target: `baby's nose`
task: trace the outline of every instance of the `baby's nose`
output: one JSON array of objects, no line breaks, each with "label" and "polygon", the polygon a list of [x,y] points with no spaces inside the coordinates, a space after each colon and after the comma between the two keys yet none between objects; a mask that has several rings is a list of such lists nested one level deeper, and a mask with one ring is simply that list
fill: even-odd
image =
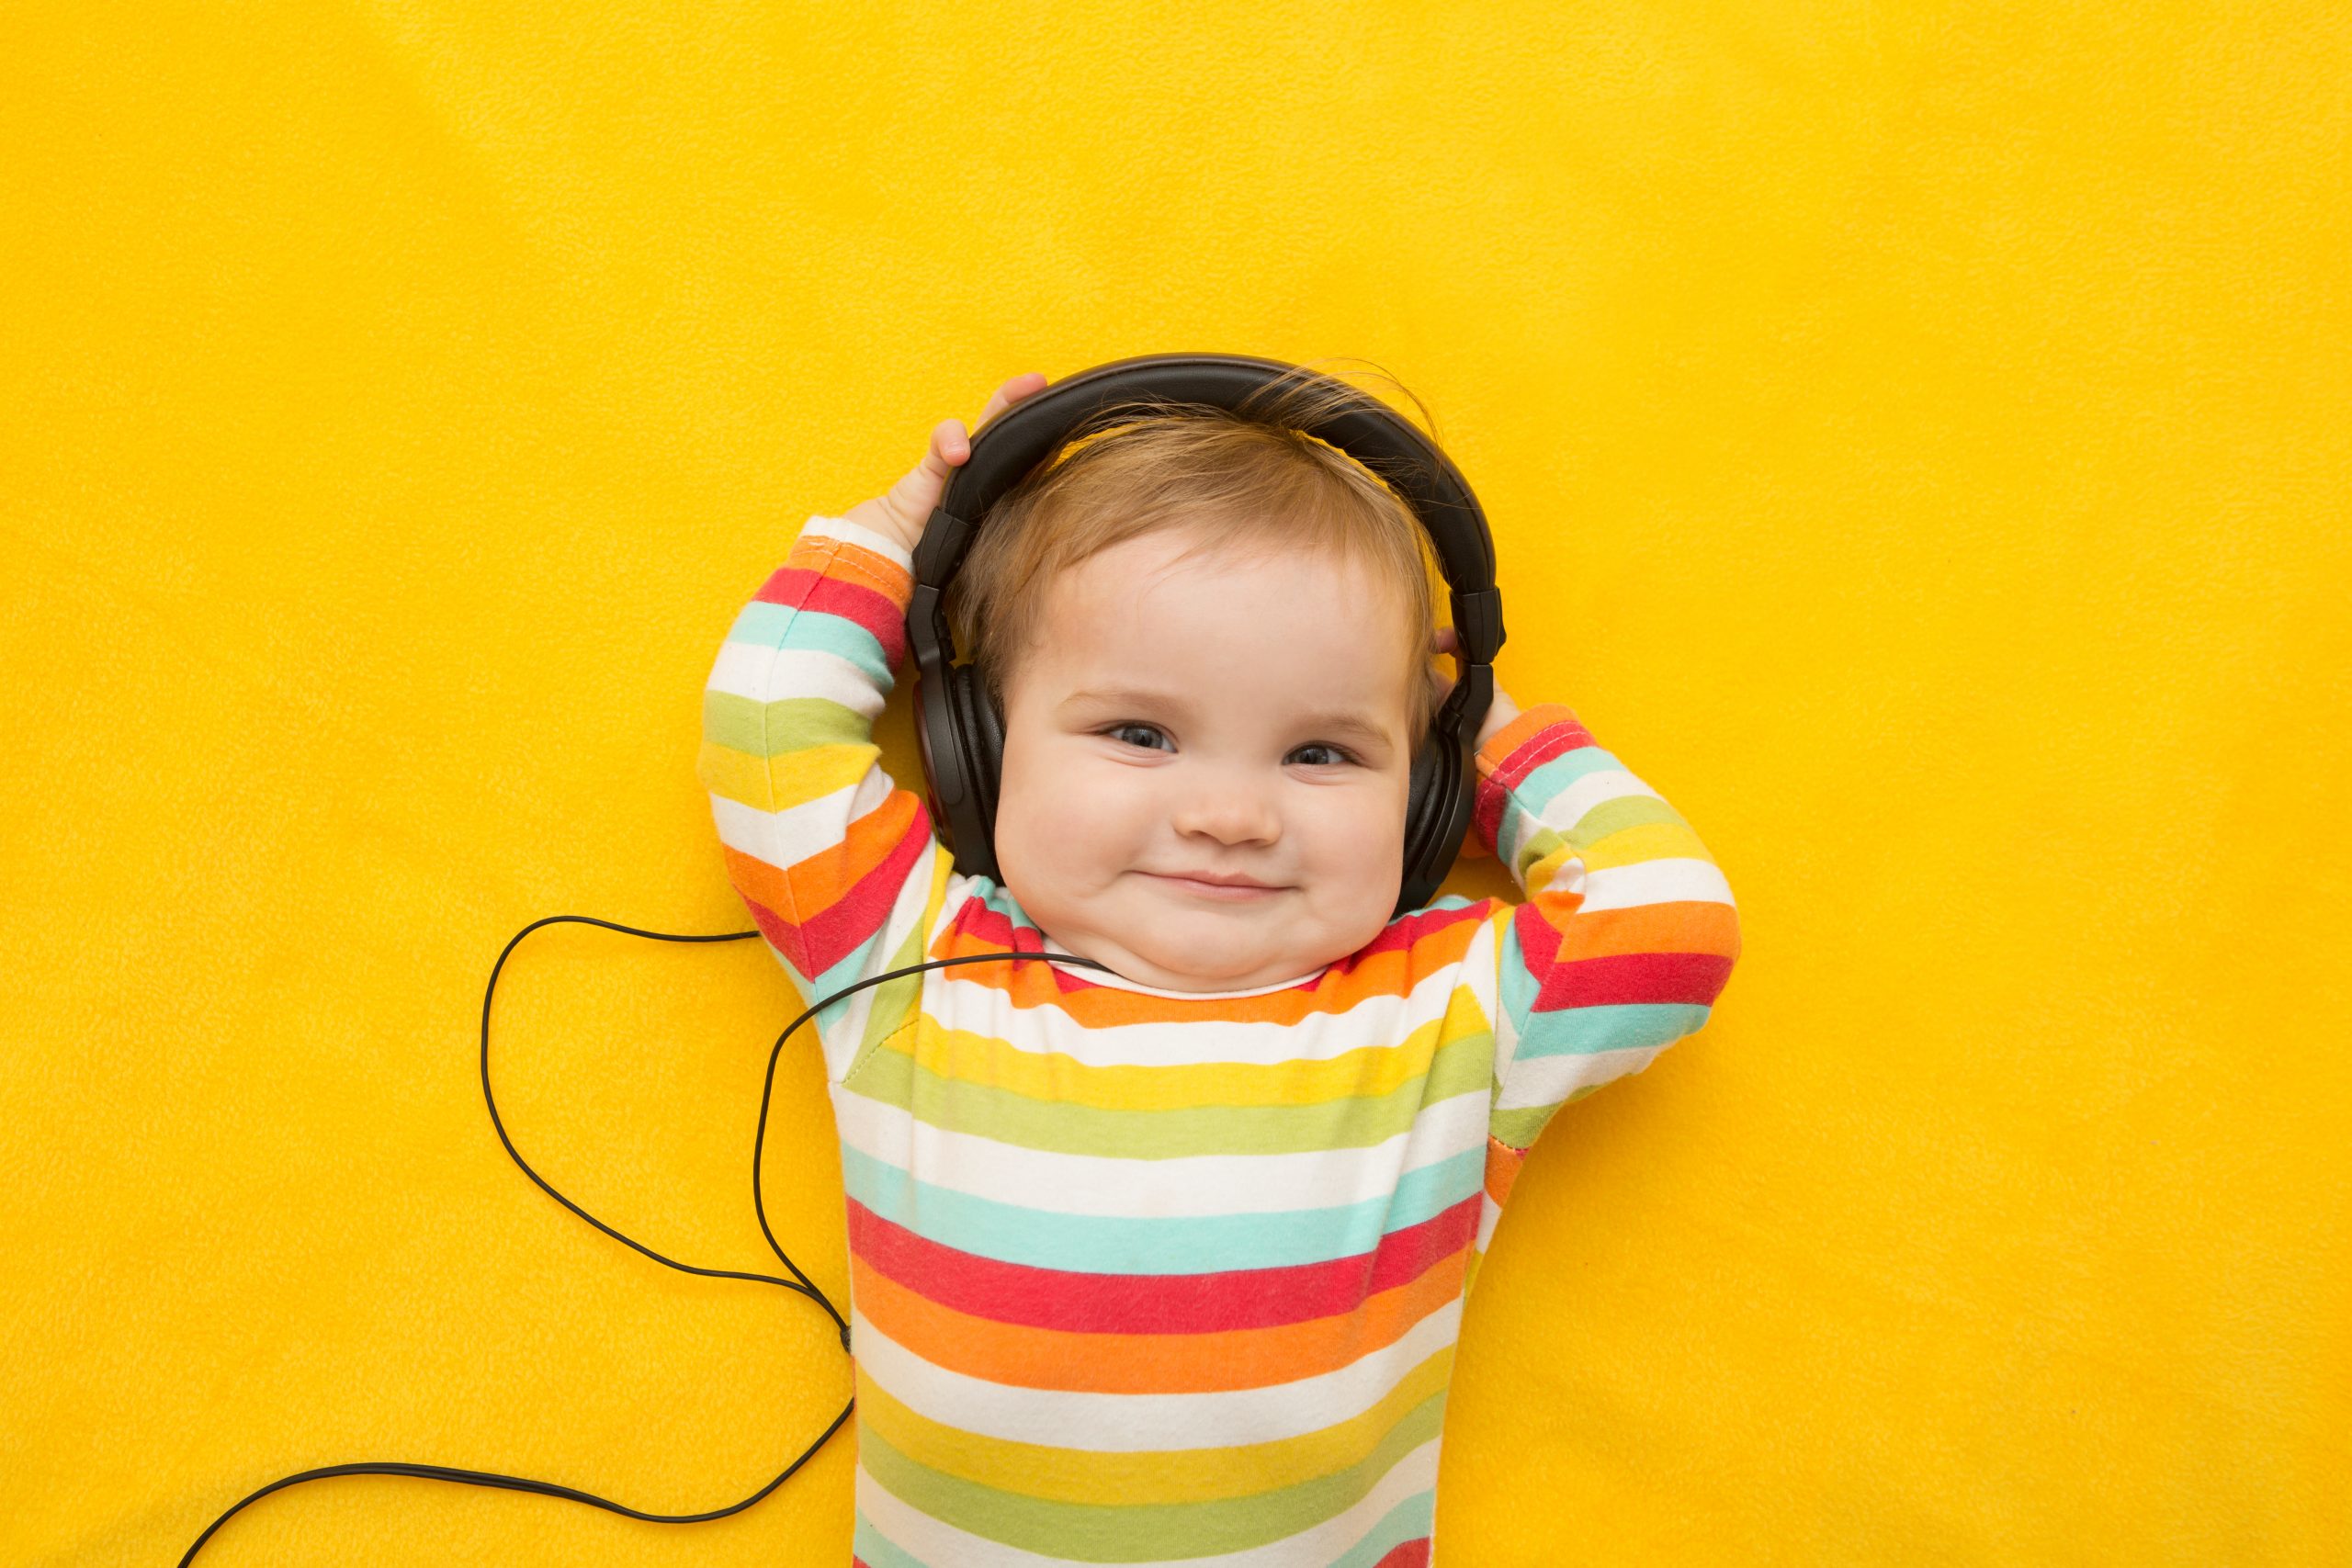
[{"label": "baby's nose", "polygon": [[1181,834],[1205,836],[1226,844],[1272,843],[1281,836],[1281,818],[1264,792],[1230,780],[1220,783],[1209,783],[1188,793],[1174,813],[1173,825]]}]

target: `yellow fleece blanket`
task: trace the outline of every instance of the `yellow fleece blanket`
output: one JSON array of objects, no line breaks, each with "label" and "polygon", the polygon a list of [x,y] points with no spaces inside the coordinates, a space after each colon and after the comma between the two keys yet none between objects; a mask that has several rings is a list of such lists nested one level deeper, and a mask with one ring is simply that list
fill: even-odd
[{"label": "yellow fleece blanket", "polygon": [[[1464,1327],[1441,1484],[1442,1563],[2340,1563],[2352,1559],[2352,1072],[2346,1067],[2348,387],[2343,14],[2310,0],[2224,16],[2185,6],[1503,6],[1029,4],[1012,6],[65,5],[14,8],[0,57],[0,666],[10,738],[1,773],[0,1562],[170,1564],[220,1511],[277,1475],[358,1460],[429,1462],[543,1477],[655,1512],[708,1511],[752,1495],[839,1411],[849,1372],[821,1314],[771,1286],[673,1274],[574,1220],[507,1162],[481,1102],[476,1032],[491,962],[526,921],[567,910],[678,932],[742,930],[694,770],[700,689],[729,617],[807,517],[874,494],[1005,377],[1175,348],[1373,360],[1423,397],[1496,525],[1515,695],[1569,702],[1696,825],[1740,897],[1746,957],[1703,1034],[1559,1120],[1524,1172]],[[682,1261],[772,1272],[750,1205],[752,1122],[786,987],[755,945],[682,948],[566,925],[531,937],[500,983],[492,1069],[517,1146],[592,1213]],[[376,1477],[288,1488],[231,1520],[200,1563],[845,1563],[852,1468],[845,1437],[758,1506],[705,1526],[640,1524],[554,1499]],[[787,1051],[770,1137],[769,1218],[826,1289],[843,1288],[840,1175],[814,1055]],[[902,777],[916,764],[899,707],[881,731]]]}]

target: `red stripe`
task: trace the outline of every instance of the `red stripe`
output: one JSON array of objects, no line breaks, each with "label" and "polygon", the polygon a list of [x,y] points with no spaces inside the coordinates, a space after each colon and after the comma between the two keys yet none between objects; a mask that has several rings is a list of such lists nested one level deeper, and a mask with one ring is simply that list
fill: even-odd
[{"label": "red stripe", "polygon": [[895,668],[903,654],[905,643],[904,611],[891,597],[859,583],[788,564],[774,572],[753,598],[794,610],[830,614],[850,621],[868,631],[881,645],[888,666]]},{"label": "red stripe", "polygon": [[825,972],[882,928],[892,906],[931,838],[927,807],[917,802],[905,834],[886,857],[831,905],[800,924],[800,935],[812,966],[802,971],[813,977]]},{"label": "red stripe", "polygon": [[843,896],[806,921],[795,924],[739,885],[738,889],[762,934],[799,974],[814,980],[880,931],[917,858],[930,840],[927,808],[917,803],[908,829],[883,860],[858,880]]},{"label": "red stripe", "polygon": [[1528,967],[1540,980],[1540,989],[1532,1006],[1536,1011],[1603,1005],[1675,1003],[1711,1005],[1726,982],[1733,960],[1718,953],[1668,952],[1607,955],[1547,964],[1531,961]]},{"label": "red stripe", "polygon": [[[942,941],[930,951],[935,955],[953,943],[944,939],[945,935],[961,935],[1010,953],[1046,958],[1042,933],[1035,927],[1016,927],[1007,917],[975,897],[962,903]],[[1106,988],[1081,972],[1056,964],[1047,969],[1061,994]],[[1011,989],[1011,972],[973,965],[963,973],[966,979],[1003,989]]]},{"label": "red stripe", "polygon": [[1416,942],[1432,933],[1466,921],[1476,922],[1492,912],[1492,901],[1459,908],[1421,910],[1395,920],[1365,945],[1332,966],[1342,975],[1369,958],[1393,952],[1408,951]]},{"label": "red stripe", "polygon": [[1373,1568],[1426,1568],[1430,1562],[1432,1543],[1429,1537],[1418,1540],[1402,1543],[1387,1553],[1374,1564]]},{"label": "red stripe", "polygon": [[1509,801],[1508,787],[1518,784],[1538,767],[1558,756],[1597,743],[1580,723],[1571,722],[1548,725],[1515,749],[1491,773],[1481,776],[1474,793],[1473,825],[1481,841],[1492,852],[1498,852],[1498,835],[1502,818]]},{"label": "red stripe", "polygon": [[860,1258],[900,1284],[951,1310],[1001,1322],[1073,1333],[1163,1334],[1219,1332],[1288,1325],[1352,1312],[1368,1297],[1414,1280],[1433,1266],[1461,1256],[1474,1240],[1484,1199],[1483,1190],[1417,1225],[1386,1234],[1373,1251],[1320,1263],[1186,1275],[1120,1275],[1057,1270],[981,1258],[922,1237],[848,1200],[848,1244]]},{"label": "red stripe", "polygon": [[1491,854],[1499,854],[1498,834],[1502,818],[1509,802],[1508,793],[1487,778],[1482,778],[1475,788],[1472,825],[1479,841]]},{"label": "red stripe", "polygon": [[1497,784],[1508,787],[1516,784],[1541,765],[1568,752],[1598,743],[1580,721],[1569,717],[1546,726],[1512,750],[1488,776]]}]

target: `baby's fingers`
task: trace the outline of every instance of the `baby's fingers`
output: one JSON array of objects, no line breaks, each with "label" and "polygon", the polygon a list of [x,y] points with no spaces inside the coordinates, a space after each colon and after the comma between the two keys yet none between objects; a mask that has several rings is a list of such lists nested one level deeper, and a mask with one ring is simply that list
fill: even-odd
[{"label": "baby's fingers", "polygon": [[999,413],[1011,405],[1040,391],[1047,385],[1047,379],[1042,373],[1029,372],[1015,377],[1003,383],[991,396],[978,421],[978,427],[984,427]]},{"label": "baby's fingers", "polygon": [[[968,460],[971,437],[960,421],[952,418],[943,422],[933,432],[931,450],[925,462],[937,477],[944,478],[947,469]],[[977,425],[984,427],[1007,407],[1044,389],[1047,379],[1040,373],[1031,372],[1013,378],[1000,387],[986,404]]]},{"label": "baby's fingers", "polygon": [[960,420],[951,418],[942,422],[933,431],[924,465],[937,477],[944,478],[948,468],[962,464],[969,456],[969,439]]}]

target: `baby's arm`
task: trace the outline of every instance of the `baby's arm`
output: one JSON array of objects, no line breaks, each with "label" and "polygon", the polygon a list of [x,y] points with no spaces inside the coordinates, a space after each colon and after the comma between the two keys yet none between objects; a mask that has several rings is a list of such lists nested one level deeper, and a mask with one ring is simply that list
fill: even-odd
[{"label": "baby's arm", "polygon": [[1496,1092],[1490,1128],[1505,1190],[1518,1160],[1558,1108],[1622,1076],[1641,1070],[1665,1047],[1702,1026],[1739,951],[1737,922],[1729,888],[1701,840],[1678,813],[1599,745],[1569,709],[1545,703],[1521,712],[1501,697],[1482,735],[1474,829],[1528,896],[1498,919]]},{"label": "baby's arm", "polygon": [[[943,422],[923,461],[885,497],[857,505],[842,517],[811,516],[778,569],[735,618],[707,684],[698,775],[709,794],[729,876],[805,1003],[892,967],[921,961],[924,937],[944,899],[950,863],[937,849],[925,807],[915,792],[892,786],[870,735],[905,649],[904,611],[911,593],[911,551],[952,468],[969,456],[961,423]],[[817,1020],[830,1078],[845,1077],[867,1039],[881,1037],[900,1023],[919,987],[913,979],[868,988],[825,1010]],[[998,392],[982,419],[1043,386],[1043,378],[1018,378]]]}]

